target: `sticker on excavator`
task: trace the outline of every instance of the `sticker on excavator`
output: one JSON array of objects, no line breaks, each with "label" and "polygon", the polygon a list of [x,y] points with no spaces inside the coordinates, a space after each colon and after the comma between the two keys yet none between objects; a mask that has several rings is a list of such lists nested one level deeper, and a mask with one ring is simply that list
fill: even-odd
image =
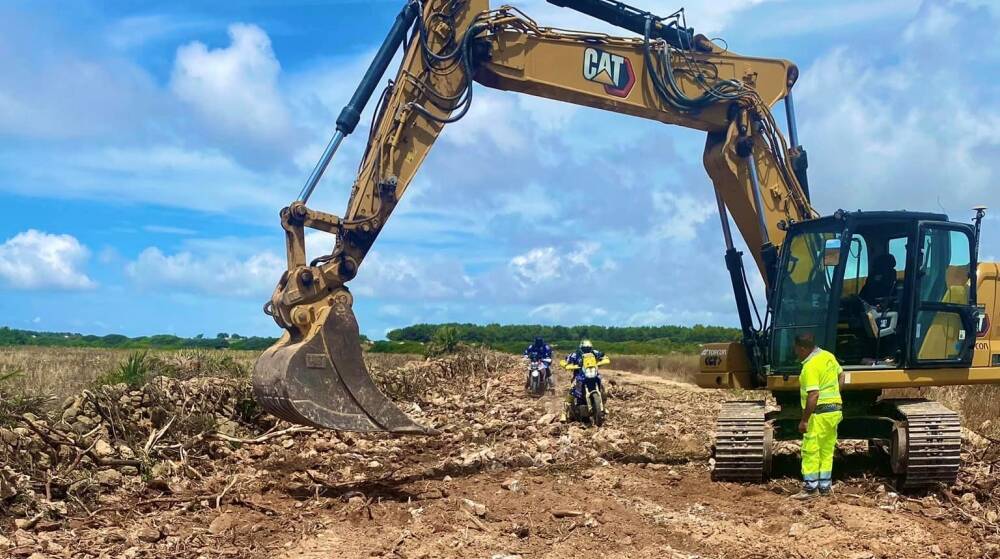
[{"label": "sticker on excavator", "polygon": [[314,369],[323,369],[328,366],[328,362],[327,358],[325,354],[306,354],[306,367]]}]

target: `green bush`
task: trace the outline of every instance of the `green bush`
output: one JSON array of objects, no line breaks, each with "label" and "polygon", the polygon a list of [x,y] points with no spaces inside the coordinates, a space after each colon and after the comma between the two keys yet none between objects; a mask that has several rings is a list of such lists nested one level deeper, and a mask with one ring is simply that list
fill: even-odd
[{"label": "green bush", "polygon": [[462,345],[457,328],[450,326],[443,326],[437,329],[429,342],[426,346],[425,354],[430,357],[455,353]]},{"label": "green bush", "polygon": [[114,370],[103,375],[97,379],[97,384],[104,385],[125,383],[131,387],[138,387],[145,383],[152,369],[152,360],[146,351],[132,352],[122,360]]}]

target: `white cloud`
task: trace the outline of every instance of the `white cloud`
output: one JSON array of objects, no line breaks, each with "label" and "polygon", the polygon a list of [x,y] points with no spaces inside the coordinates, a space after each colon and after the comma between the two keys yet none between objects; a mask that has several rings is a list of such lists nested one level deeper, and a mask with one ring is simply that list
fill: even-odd
[{"label": "white cloud", "polygon": [[[1000,140],[995,132],[1000,123],[1000,103],[995,85],[980,78],[998,66],[991,56],[971,57],[949,38],[953,33],[938,36],[926,28],[936,6],[932,3],[903,31],[903,36],[921,37],[918,43],[899,47],[895,62],[886,65],[872,59],[868,50],[839,48],[827,53],[804,72],[796,91],[800,107],[801,138],[809,152],[811,184],[817,206],[826,214],[836,209],[902,209],[944,212],[964,220],[971,206],[982,203],[995,207],[1000,203],[996,187],[1000,174]],[[979,51],[997,52],[1000,42],[993,30],[999,22],[984,16],[989,13],[964,13],[965,42],[976,43],[971,37],[985,37]],[[951,28],[959,24],[946,18],[935,24]],[[963,15],[956,3],[949,18]],[[981,26],[989,27],[990,36],[977,31]]]},{"label": "white cloud", "polygon": [[0,167],[9,175],[21,177],[4,187],[24,195],[34,195],[42,185],[57,185],[48,195],[61,198],[75,198],[118,199],[212,212],[254,212],[246,218],[265,217],[276,224],[277,210],[294,195],[275,188],[275,184],[287,184],[291,181],[284,175],[256,173],[245,168],[228,156],[215,150],[193,150],[167,145],[140,147],[81,147],[61,158],[59,165],[41,165],[29,155],[16,148],[0,154]]},{"label": "white cloud", "polygon": [[600,322],[610,315],[607,310],[599,306],[585,305],[578,303],[549,303],[533,307],[528,313],[529,317],[544,324],[579,324]]},{"label": "white cloud", "polygon": [[248,138],[260,141],[263,148],[284,147],[292,136],[292,124],[288,109],[278,87],[278,79],[281,69],[272,49],[269,37],[259,26],[247,24],[231,24],[228,29],[231,43],[228,47],[210,50],[203,43],[196,41],[178,48],[170,84],[171,89],[178,97],[196,110],[209,128],[225,140],[244,140]]},{"label": "white cloud", "polygon": [[5,241],[0,247],[0,281],[10,287],[17,289],[46,289],[77,290],[94,288],[97,284],[80,268],[86,264],[90,254],[89,250],[71,235],[52,234],[30,229]]},{"label": "white cloud", "polygon": [[695,238],[697,234],[697,227],[718,213],[717,203],[709,202],[687,195],[661,190],[653,192],[653,205],[657,224],[653,233],[654,238],[676,241],[689,241]]},{"label": "white cloud", "polygon": [[398,254],[385,255],[376,251],[368,254],[359,269],[358,275],[349,285],[354,293],[361,296],[377,298],[381,301],[395,300],[400,301],[456,300],[467,299],[475,295],[475,284],[458,261],[440,257],[411,257]]},{"label": "white cloud", "polygon": [[471,107],[466,115],[456,123],[449,126],[447,133],[441,138],[462,148],[484,140],[491,141],[502,154],[527,147],[527,137],[523,129],[519,128],[510,116],[517,111],[517,104],[510,95],[489,90],[475,85],[476,88]]},{"label": "white cloud", "polygon": [[554,247],[543,247],[533,249],[526,253],[513,257],[509,263],[510,270],[516,280],[523,286],[543,283],[559,277],[561,260]]},{"label": "white cloud", "polygon": [[196,254],[187,250],[168,255],[156,247],[149,247],[142,251],[136,260],[126,265],[126,274],[141,287],[150,288],[166,287],[176,289],[222,296],[247,297],[252,296],[265,297],[271,293],[283,269],[285,262],[272,252],[260,252],[241,259],[225,252],[212,252]]}]

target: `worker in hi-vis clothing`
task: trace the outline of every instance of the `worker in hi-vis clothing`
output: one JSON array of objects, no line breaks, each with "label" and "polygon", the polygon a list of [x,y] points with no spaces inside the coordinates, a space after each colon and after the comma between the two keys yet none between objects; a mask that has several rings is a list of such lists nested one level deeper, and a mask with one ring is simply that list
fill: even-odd
[{"label": "worker in hi-vis clothing", "polygon": [[801,403],[803,410],[801,420],[798,427],[803,436],[801,448],[801,469],[804,483],[802,491],[793,497],[797,499],[807,499],[818,494],[827,495],[832,491],[832,476],[833,456],[837,441],[837,428],[842,419],[842,401],[839,388],[843,381],[843,370],[833,354],[816,346],[814,335],[806,333],[795,337],[794,351],[803,364],[799,378]]}]

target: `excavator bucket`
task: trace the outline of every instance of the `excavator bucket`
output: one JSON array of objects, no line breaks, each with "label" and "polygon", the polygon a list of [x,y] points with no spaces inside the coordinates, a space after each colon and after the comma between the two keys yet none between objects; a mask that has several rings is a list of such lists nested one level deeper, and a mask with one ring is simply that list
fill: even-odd
[{"label": "excavator bucket", "polygon": [[349,431],[431,435],[437,432],[413,421],[381,393],[370,377],[363,359],[357,322],[349,306],[344,306],[320,318],[321,326],[311,328],[307,335],[296,336],[286,332],[278,342],[266,350],[256,361],[253,378],[253,387],[256,400],[270,413],[291,423],[330,429]]}]

